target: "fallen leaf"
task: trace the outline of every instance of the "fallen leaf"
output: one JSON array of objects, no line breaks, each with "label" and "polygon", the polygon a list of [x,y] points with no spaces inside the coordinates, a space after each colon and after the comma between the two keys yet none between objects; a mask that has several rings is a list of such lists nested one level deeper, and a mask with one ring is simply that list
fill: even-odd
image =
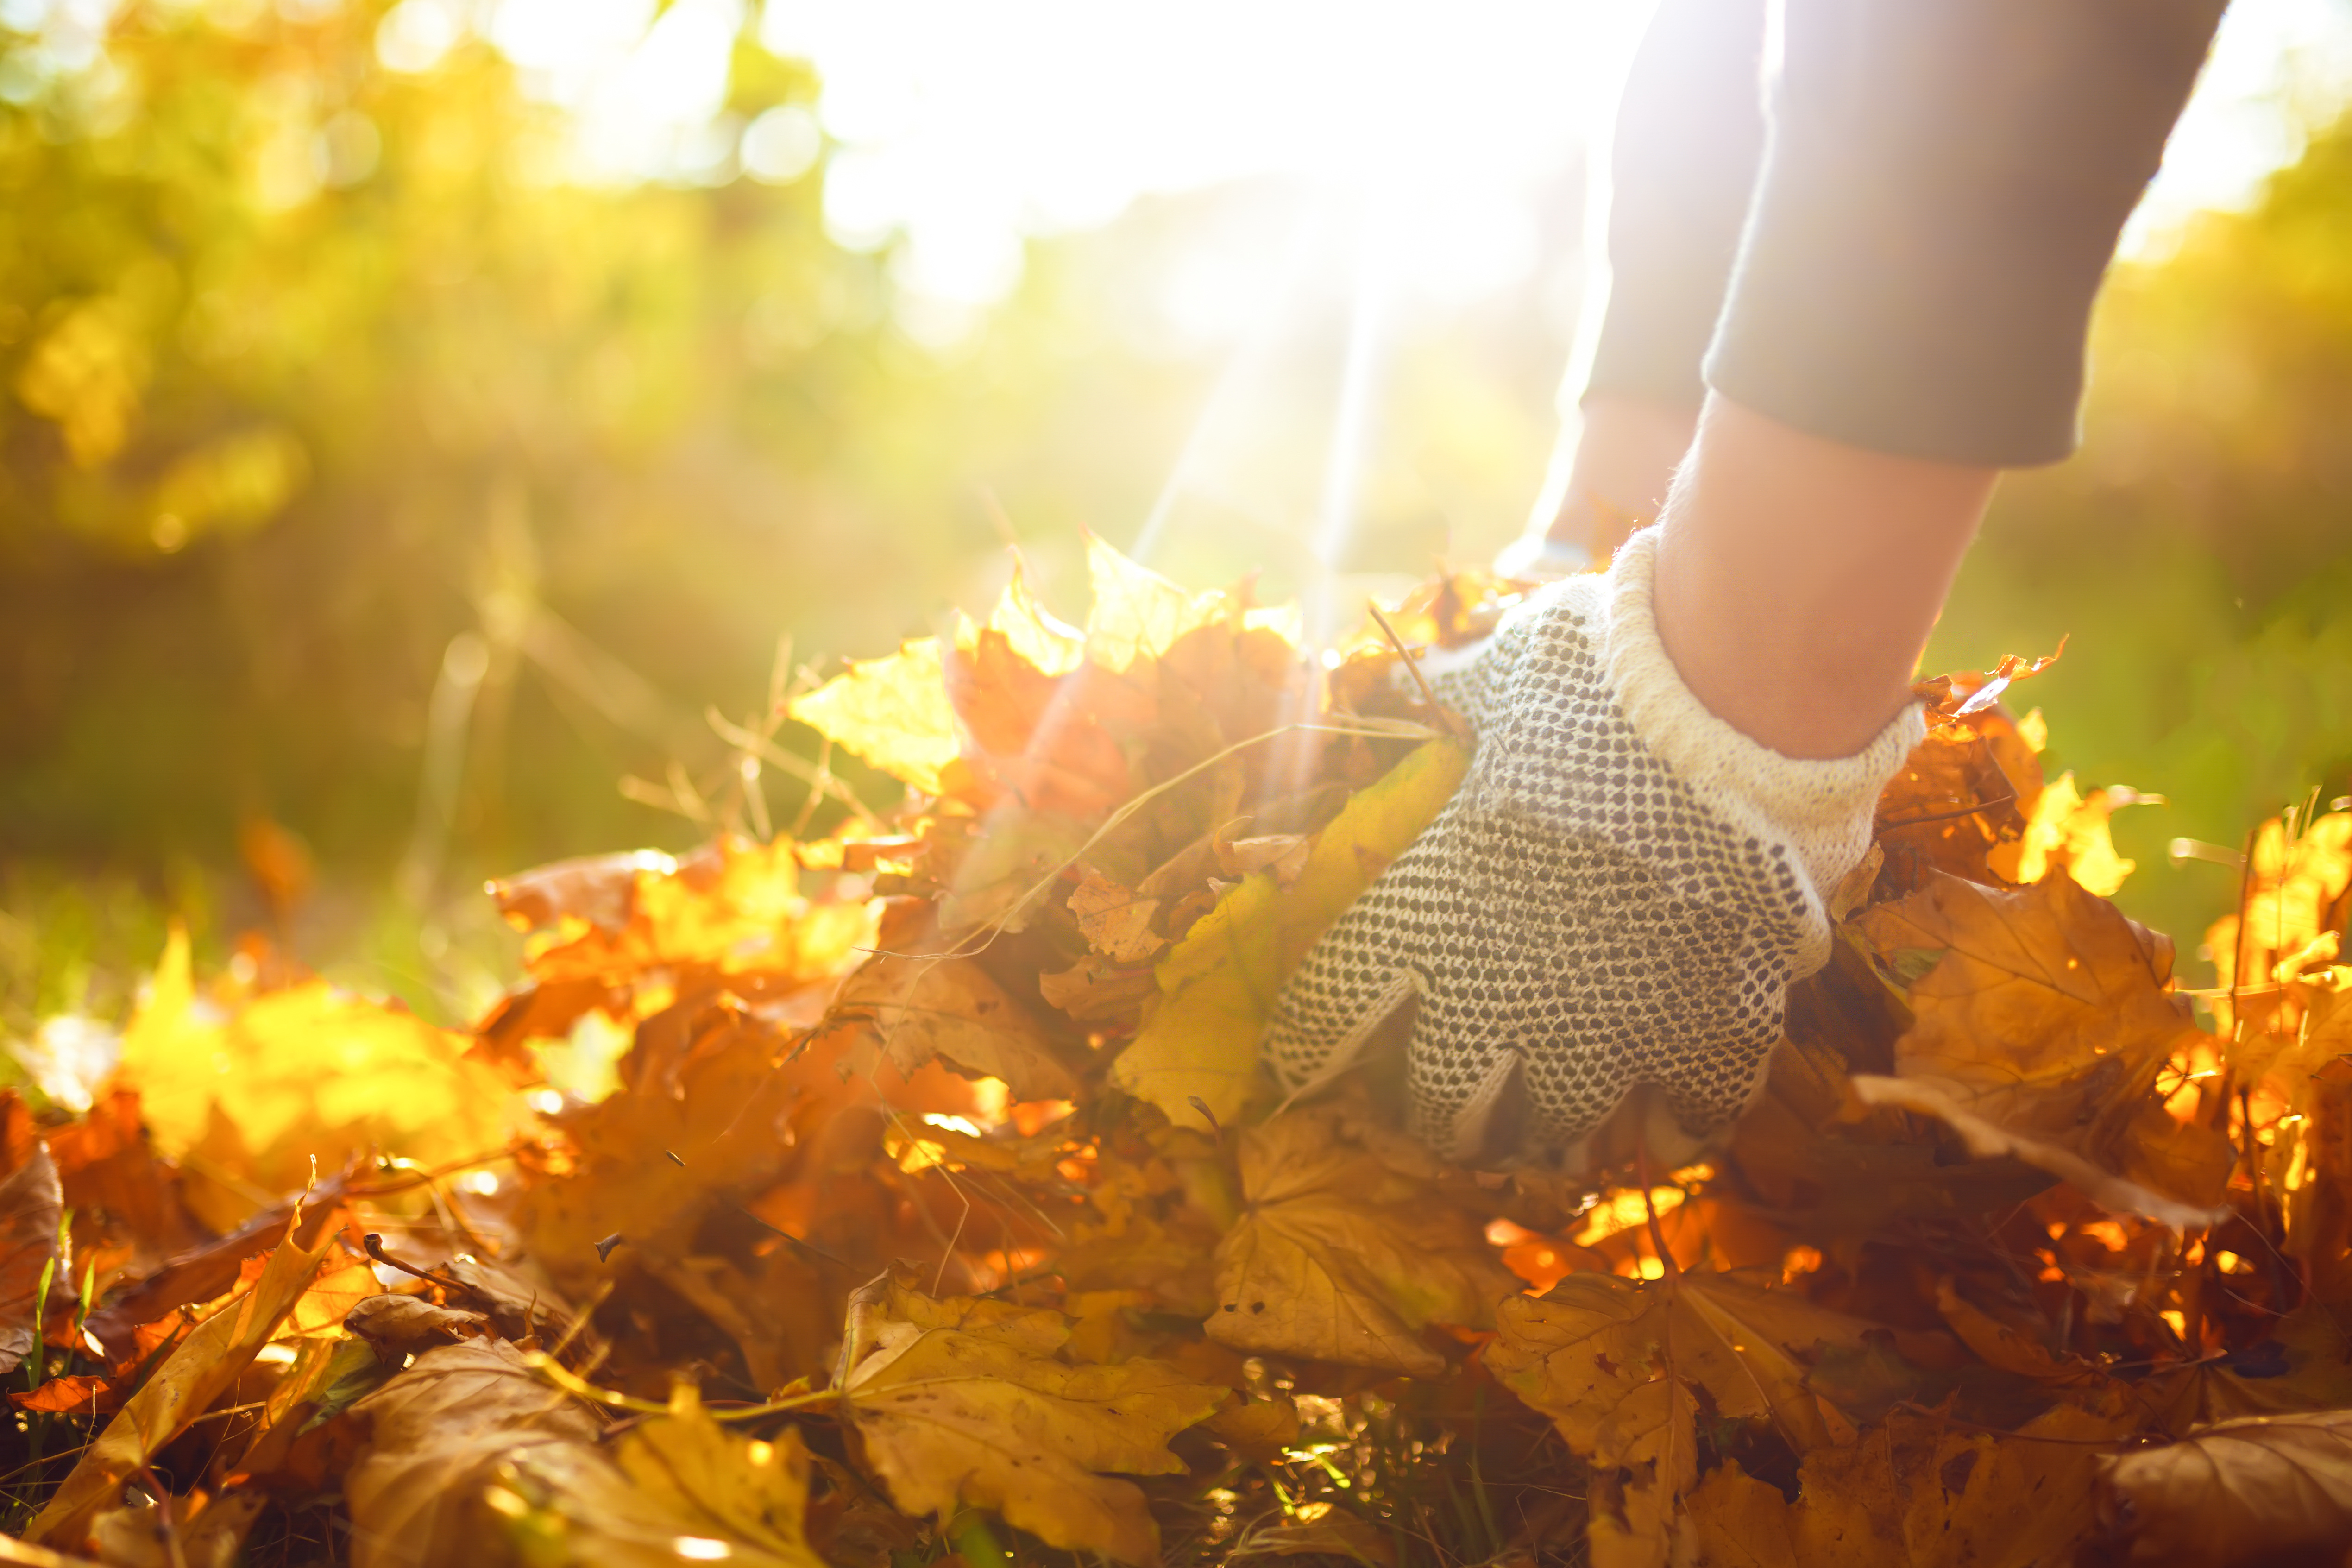
[{"label": "fallen leaf", "polygon": [[381,1293],[353,1305],[342,1325],[351,1332],[394,1358],[482,1335],[488,1327],[488,1319],[482,1313],[437,1306],[420,1297]]},{"label": "fallen leaf", "polygon": [[1039,976],[1039,994],[1050,1005],[1078,1023],[1108,1022],[1135,1014],[1146,999],[1158,995],[1158,983],[1150,967],[1121,968],[1091,952],[1067,970],[1042,973]]},{"label": "fallen leaf", "polygon": [[2331,1561],[2352,1543],[2352,1410],[2233,1419],[2199,1428],[2179,1443],[2099,1458],[2098,1515],[2110,1538],[2125,1547],[2122,1561],[2137,1564],[2229,1568],[2289,1561]]},{"label": "fallen leaf", "polygon": [[1115,1365],[1073,1365],[1055,1358],[1071,1332],[1061,1314],[983,1300],[930,1300],[898,1276],[884,1276],[852,1296],[843,1353],[842,1407],[866,1458],[902,1511],[948,1521],[961,1507],[987,1508],[1051,1545],[1146,1565],[1158,1558],[1158,1531],[1139,1488],[1107,1472],[1171,1475],[1185,1467],[1165,1446],[1173,1434],[1207,1417],[1226,1402],[1227,1390],[1191,1382],[1171,1367],[1142,1357]]},{"label": "fallen leaf", "polygon": [[1031,1016],[974,959],[886,952],[874,955],[844,983],[834,1005],[836,1016],[861,1016],[881,1050],[901,1075],[910,1075],[936,1058],[969,1075],[1003,1079],[1022,1100],[1070,1099],[1078,1092],[1078,1083]]},{"label": "fallen leaf", "polygon": [[929,795],[944,794],[942,773],[961,753],[956,715],[946,693],[942,651],[936,637],[905,642],[896,655],[851,664],[843,675],[791,702],[788,714],[880,770]]},{"label": "fallen leaf", "polygon": [[[0,1373],[16,1369],[33,1350],[43,1326],[37,1319],[37,1300],[45,1282],[52,1302],[67,1300],[72,1289],[70,1255],[59,1246],[63,1203],[60,1183],[46,1146],[28,1136],[5,1152],[16,1162],[0,1181]],[[13,1090],[6,1095],[7,1108],[22,1114]]]},{"label": "fallen leaf", "polygon": [[1513,1297],[1499,1310],[1496,1339],[1485,1353],[1486,1364],[1502,1384],[1552,1420],[1572,1450],[1591,1461],[1599,1477],[1630,1469],[1630,1479],[1612,1480],[1598,1492],[1590,1534],[1596,1565],[1664,1563],[1683,1497],[1696,1479],[1694,1421],[1700,1390],[1718,1416],[1770,1422],[1800,1455],[1828,1445],[1832,1430],[1806,1378],[1811,1360],[1825,1346],[1859,1347],[1873,1326],[1816,1306],[1793,1290],[1770,1289],[1735,1276],[1685,1271],[1664,1279],[1639,1283],[1611,1275],[1571,1273],[1542,1298]]},{"label": "fallen leaf", "polygon": [[1348,1135],[1349,1107],[1325,1103],[1294,1110],[1242,1134],[1238,1161],[1246,1210],[1220,1243],[1215,1255],[1217,1308],[1204,1324],[1210,1339],[1244,1352],[1289,1355],[1428,1376],[1443,1372],[1446,1359],[1421,1337],[1432,1322],[1485,1329],[1494,1322],[1495,1304],[1520,1288],[1485,1241],[1483,1218],[1444,1200],[1425,1173],[1401,1170]]},{"label": "fallen leaf", "polygon": [[811,1462],[797,1429],[786,1427],[773,1442],[739,1436],[710,1417],[691,1384],[680,1383],[673,1394],[668,1413],[642,1419],[607,1450],[572,1441],[536,1444],[515,1452],[490,1500],[499,1510],[518,1521],[532,1541],[582,1568],[656,1568],[684,1561],[721,1561],[761,1568],[825,1568],[803,1535]]},{"label": "fallen leaf", "polygon": [[1396,1562],[1396,1543],[1391,1531],[1355,1513],[1326,1501],[1304,1504],[1294,1519],[1244,1534],[1236,1542],[1230,1555],[1235,1561],[1262,1556],[1313,1556],[1349,1558],[1370,1568],[1391,1568]]},{"label": "fallen leaf", "polygon": [[136,1337],[141,1327],[160,1321],[178,1308],[219,1298],[236,1285],[246,1264],[273,1248],[287,1234],[287,1225],[299,1219],[298,1245],[314,1246],[342,1193],[346,1178],[340,1173],[317,1186],[303,1199],[291,1200],[258,1214],[233,1231],[173,1257],[129,1290],[88,1314],[83,1328],[117,1363],[139,1359]]},{"label": "fallen leaf", "polygon": [[1140,658],[1165,653],[1188,632],[1234,615],[1230,596],[1213,591],[1196,595],[1135,563],[1089,531],[1086,540],[1093,601],[1085,633],[1087,657],[1111,672],[1125,671]]},{"label": "fallen leaf", "polygon": [[1815,1449],[1802,1460],[1798,1500],[1788,1502],[1778,1487],[1748,1476],[1733,1461],[1712,1472],[1688,1499],[1686,1559],[1696,1568],[2054,1568],[2074,1562],[2074,1549],[2093,1523],[2092,1487],[2103,1444],[2129,1431],[2129,1420],[2063,1404],[2032,1419],[2014,1435],[1971,1431],[1934,1415],[1895,1412],[1849,1446]]},{"label": "fallen leaf", "polygon": [[50,1377],[33,1391],[12,1391],[7,1397],[20,1410],[94,1415],[111,1415],[121,1407],[126,1394],[114,1380],[105,1375],[74,1375]]},{"label": "fallen leaf", "polygon": [[[1919,954],[1921,967],[1906,988],[1915,1022],[1895,1045],[1895,1075],[1857,1075],[1853,1087],[1867,1103],[1901,1106],[1945,1120],[1978,1156],[2011,1154],[2074,1183],[2103,1205],[2181,1226],[2210,1223],[2229,1163],[2227,1147],[2200,1129],[2162,1130],[2138,1121],[2158,1073],[2180,1047],[2198,1036],[2183,1000],[2165,992],[2169,949],[2068,878],[2052,878],[2018,891],[1996,890],[1936,873],[1906,899],[1864,910],[1857,926],[1891,969]],[[2150,1160],[2134,1130],[2167,1140]],[[2214,1145],[2203,1154],[2172,1148],[2174,1142]]]},{"label": "fallen leaf", "polygon": [[1142,896],[1088,868],[1066,901],[1094,951],[1118,964],[1135,964],[1149,960],[1168,943],[1151,929],[1160,901]]},{"label": "fallen leaf", "polygon": [[1296,1405],[1287,1398],[1278,1396],[1238,1403],[1220,1411],[1204,1424],[1202,1429],[1242,1458],[1261,1463],[1278,1463],[1286,1449],[1298,1444],[1302,1423]]},{"label": "fallen leaf", "polygon": [[2082,795],[2070,771],[2046,785],[2034,800],[2021,837],[1995,850],[1988,858],[1992,868],[2005,879],[2024,885],[2039,881],[2053,868],[2061,868],[2089,893],[2111,898],[2136,868],[2136,863],[2116,854],[2108,827],[2113,812],[2118,807],[2152,801],[2131,789],[2116,786]]},{"label": "fallen leaf", "polygon": [[519,1352],[502,1341],[475,1341],[425,1351],[410,1366],[352,1407],[370,1423],[370,1438],[343,1481],[352,1523],[352,1568],[463,1568],[509,1562],[501,1524],[485,1497],[497,1467],[532,1445],[593,1442],[600,1424],[575,1402],[535,1378]]},{"label": "fallen leaf", "polygon": [[1418,836],[1450,798],[1466,766],[1466,752],[1452,742],[1431,742],[1416,749],[1376,782],[1359,792],[1318,837],[1297,883],[1286,891],[1270,872],[1255,872],[1223,898],[1158,965],[1161,1002],[1110,1070],[1115,1085],[1155,1105],[1179,1126],[1207,1128],[1198,1100],[1219,1122],[1239,1120],[1258,1082],[1257,1047],[1280,986],[1325,928]]},{"label": "fallen leaf", "polygon": [[268,1500],[257,1494],[230,1495],[210,1500],[200,1494],[110,1510],[99,1516],[91,1533],[103,1562],[110,1568],[233,1568],[243,1560],[246,1541]]},{"label": "fallen leaf", "polygon": [[235,1299],[189,1333],[83,1453],[71,1473],[24,1531],[26,1539],[45,1543],[79,1544],[98,1514],[114,1505],[125,1481],[232,1386],[295,1306],[333,1244],[332,1230],[308,1251],[298,1241],[299,1215],[288,1221],[286,1235],[250,1289]]},{"label": "fallen leaf", "polygon": [[406,1013],[311,982],[258,996],[223,1020],[195,1003],[185,933],[174,931],[144,1004],[124,1033],[115,1083],[138,1090],[142,1114],[159,1149],[176,1159],[194,1151],[218,1177],[188,1175],[184,1191],[189,1205],[217,1230],[232,1230],[261,1207],[250,1194],[299,1192],[317,1168],[333,1170],[364,1151],[390,1147],[431,1165],[496,1152],[507,1140],[511,1096],[508,1084],[488,1068],[465,1059],[469,1041]]}]

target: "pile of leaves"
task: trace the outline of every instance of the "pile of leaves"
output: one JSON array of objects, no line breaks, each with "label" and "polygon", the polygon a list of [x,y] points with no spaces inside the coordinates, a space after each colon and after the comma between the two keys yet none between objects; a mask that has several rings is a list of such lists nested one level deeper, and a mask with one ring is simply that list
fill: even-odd
[{"label": "pile of leaves", "polygon": [[[679,861],[646,853],[551,866],[491,889],[528,941],[528,977],[468,1034],[331,988],[255,942],[202,987],[175,942],[90,1100],[0,1106],[0,1363],[15,1380],[3,1562],[610,1564],[714,1561],[857,1568],[1311,1558],[1402,1568],[1479,1563],[1955,1564],[2336,1562],[2352,1533],[2352,969],[2337,962],[2352,868],[2352,815],[2290,812],[2251,838],[2240,910],[2210,935],[2221,979],[2199,1026],[2165,941],[2120,915],[2107,815],[2133,796],[2042,777],[2040,719],[2001,706],[2027,663],[1927,682],[1931,732],[1881,801],[1875,848],[1838,895],[1835,961],[1796,990],[1767,1085],[1720,1154],[1686,1171],[1463,1170],[1397,1131],[1394,1049],[1316,1100],[1282,1104],[1255,1066],[1255,1041],[1286,972],[1447,799],[1467,760],[1456,729],[1397,668],[1403,647],[1476,637],[1526,585],[1447,577],[1328,653],[1241,592],[1189,594],[1097,546],[1088,625],[1061,626],[1014,583],[992,615],[788,697],[782,713],[825,738],[795,833],[774,833],[764,795],[737,801],[754,827]],[[625,1028],[617,1089],[590,1103],[545,1084],[542,1053]],[[832,774],[836,748],[907,786],[879,810]],[[747,793],[772,741],[743,731]]]}]

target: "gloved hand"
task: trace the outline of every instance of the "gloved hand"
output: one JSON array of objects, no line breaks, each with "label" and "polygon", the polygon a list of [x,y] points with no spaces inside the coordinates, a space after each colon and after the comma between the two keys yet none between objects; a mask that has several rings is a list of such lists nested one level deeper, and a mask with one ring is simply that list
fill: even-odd
[{"label": "gloved hand", "polygon": [[1657,531],[1644,530],[1620,550],[1608,574],[1570,577],[1531,596],[1482,645],[1423,662],[1443,699],[1470,721],[1478,741],[1468,775],[1447,808],[1323,936],[1286,985],[1261,1047],[1286,1089],[1308,1089],[1349,1067],[1374,1027],[1408,999],[1418,999],[1408,1053],[1412,1131],[1445,1156],[1473,1163],[1518,1156],[1583,1169],[1590,1138],[1638,1085],[1654,1085],[1665,1116],[1648,1131],[1650,1152],[1675,1163],[1726,1130],[1750,1100],[1780,1031],[1787,984],[1827,962],[1830,896],[1867,851],[1874,800],[1925,731],[1916,706],[1906,708],[1859,754],[1832,761],[1793,761],[1758,744],[1704,710],[1660,646],[1650,605]]}]

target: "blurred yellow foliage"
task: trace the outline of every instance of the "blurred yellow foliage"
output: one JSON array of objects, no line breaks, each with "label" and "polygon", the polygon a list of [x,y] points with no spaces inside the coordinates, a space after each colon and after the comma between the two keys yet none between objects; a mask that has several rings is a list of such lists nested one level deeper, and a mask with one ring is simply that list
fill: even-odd
[{"label": "blurred yellow foliage", "polygon": [[410,1014],[310,981],[257,997],[226,1015],[194,990],[185,932],[174,931],[145,1000],[124,1034],[115,1083],[136,1090],[156,1144],[188,1168],[190,1207],[216,1229],[229,1230],[284,1191],[299,1190],[316,1165],[324,1173],[366,1150],[383,1150],[430,1165],[494,1152],[509,1136],[518,1108],[509,1086],[490,1069],[466,1059],[469,1037],[434,1027]]}]

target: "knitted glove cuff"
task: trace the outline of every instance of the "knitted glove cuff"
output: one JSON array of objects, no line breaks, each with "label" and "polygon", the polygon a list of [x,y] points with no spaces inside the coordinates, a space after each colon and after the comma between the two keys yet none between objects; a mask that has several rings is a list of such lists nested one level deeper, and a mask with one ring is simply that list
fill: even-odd
[{"label": "knitted glove cuff", "polygon": [[1768,844],[1784,845],[1804,871],[1816,906],[1805,946],[1821,952],[1800,954],[1800,973],[1817,967],[1827,956],[1828,905],[1838,886],[1867,853],[1877,796],[1926,734],[1920,704],[1907,704],[1860,752],[1832,760],[1792,759],[1760,744],[1708,710],[1688,689],[1658,637],[1654,608],[1654,576],[1659,529],[1639,531],[1618,551],[1601,586],[1608,605],[1606,660],[1609,679],[1627,721],[1639,738],[1719,817]]}]

